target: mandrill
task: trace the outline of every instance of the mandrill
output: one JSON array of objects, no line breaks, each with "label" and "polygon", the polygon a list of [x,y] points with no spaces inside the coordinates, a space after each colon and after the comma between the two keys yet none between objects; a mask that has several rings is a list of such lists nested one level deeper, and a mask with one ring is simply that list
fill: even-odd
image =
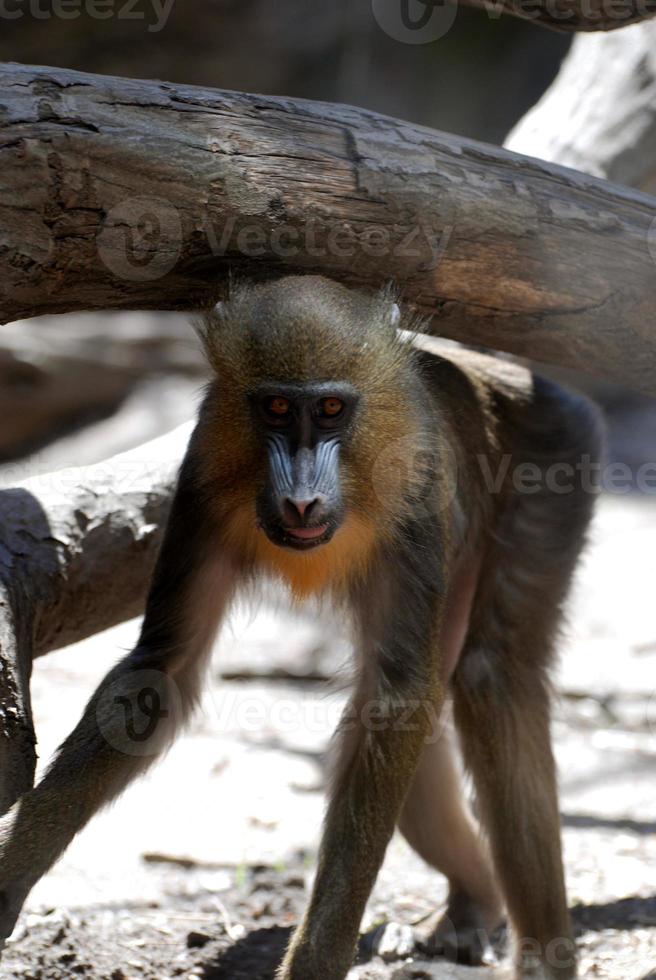
[{"label": "mandrill", "polygon": [[[215,633],[237,589],[263,573],[285,583],[294,599],[323,595],[349,612],[357,655],[357,681],[338,736],[339,747],[312,896],[276,975],[279,980],[343,980],[353,961],[360,920],[394,828],[450,882],[447,910],[434,920],[430,945],[465,962],[480,963],[486,938],[507,913],[515,938],[515,977],[529,980],[571,980],[577,971],[564,883],[556,783],[550,739],[550,668],[563,604],[590,517],[593,497],[583,486],[582,465],[599,457],[598,419],[588,403],[517,365],[419,338],[420,323],[399,310],[388,290],[371,296],[316,276],[290,276],[260,285],[243,285],[203,318],[200,331],[213,376],[182,466],[137,645],[104,679],[42,779],[0,821],[0,936],[9,935],[27,893],[99,807],[108,803],[167,745],[198,699]],[[462,797],[449,739],[433,735],[446,699],[453,703],[453,717],[488,843],[483,845]],[[128,709],[147,698],[160,707],[143,743],[136,747]]]}]

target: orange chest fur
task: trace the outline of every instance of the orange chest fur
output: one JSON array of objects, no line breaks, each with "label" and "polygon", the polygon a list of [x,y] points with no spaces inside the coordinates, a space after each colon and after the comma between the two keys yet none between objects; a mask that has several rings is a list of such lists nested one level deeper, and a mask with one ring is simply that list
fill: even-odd
[{"label": "orange chest fur", "polygon": [[351,577],[365,572],[376,541],[374,529],[369,523],[349,515],[330,541],[309,552],[300,553],[274,545],[257,527],[251,508],[243,508],[230,522],[228,540],[249,562],[280,579],[288,586],[293,596],[299,600],[328,590],[340,591]]}]

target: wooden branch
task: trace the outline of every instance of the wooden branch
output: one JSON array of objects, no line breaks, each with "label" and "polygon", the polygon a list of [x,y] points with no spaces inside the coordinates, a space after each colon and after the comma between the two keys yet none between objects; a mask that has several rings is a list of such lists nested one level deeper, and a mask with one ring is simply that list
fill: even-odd
[{"label": "wooden branch", "polygon": [[651,192],[656,191],[656,21],[650,21],[611,35],[584,36],[575,39],[556,79],[538,103],[521,119],[508,136],[505,146],[516,152],[525,153]]},{"label": "wooden branch", "polygon": [[295,270],[315,270],[358,285],[377,286],[393,278],[421,312],[437,315],[432,329],[446,336],[588,371],[656,392],[656,268],[648,247],[656,203],[653,198],[548,164],[353,108],[158,83],[106,78],[57,69],[6,66],[0,70],[2,101],[0,223],[0,313],[4,320],[41,313],[104,308],[187,308],[207,303],[226,282],[229,271],[259,275]]},{"label": "wooden branch", "polygon": [[191,430],[187,424],[167,436],[94,466],[48,474],[0,491],[0,739],[0,814],[32,785],[35,764],[34,739],[29,696],[29,678],[33,658],[103,630],[141,612],[167,514],[176,471]]},{"label": "wooden branch", "polygon": [[29,621],[30,600],[25,581],[11,581],[11,561],[0,544],[0,814],[6,812],[21,795],[32,787],[36,765],[35,736],[32,718],[29,685],[32,663],[31,625]]},{"label": "wooden branch", "polygon": [[34,623],[33,652],[35,657],[84,638],[142,612],[147,587],[161,537],[178,466],[191,431],[191,424],[185,424],[168,435],[89,467],[72,468],[31,478],[17,487],[0,491],[0,512],[2,516],[1,548],[12,557],[14,577],[29,582],[29,592],[34,604],[28,619]]},{"label": "wooden branch", "polygon": [[656,2],[652,0],[460,0],[467,6],[482,8],[492,17],[496,18],[503,14],[509,14],[561,32],[600,32],[612,31],[654,16],[656,12]]}]

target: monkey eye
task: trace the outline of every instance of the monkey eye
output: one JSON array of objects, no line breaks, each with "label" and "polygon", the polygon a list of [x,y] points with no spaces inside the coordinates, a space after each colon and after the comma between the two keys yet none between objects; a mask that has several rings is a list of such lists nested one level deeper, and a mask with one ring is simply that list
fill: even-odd
[{"label": "monkey eye", "polygon": [[274,396],[268,400],[268,410],[274,414],[280,416],[287,414],[290,408],[289,400],[281,396]]},{"label": "monkey eye", "polygon": [[334,418],[342,412],[344,408],[344,403],[341,399],[334,397],[328,397],[321,399],[319,404],[320,414],[327,418]]},{"label": "monkey eye", "polygon": [[277,423],[289,421],[291,414],[291,403],[286,397],[278,395],[266,398],[262,403],[262,407],[265,414],[270,420]]}]

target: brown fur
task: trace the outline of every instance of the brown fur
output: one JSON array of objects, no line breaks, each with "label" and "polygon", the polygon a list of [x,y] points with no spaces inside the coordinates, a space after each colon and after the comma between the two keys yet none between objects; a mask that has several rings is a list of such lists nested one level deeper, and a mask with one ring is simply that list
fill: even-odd
[{"label": "brown fur", "polygon": [[293,381],[349,379],[364,396],[352,440],[342,455],[341,478],[353,512],[380,529],[402,505],[391,473],[389,486],[373,486],[372,475],[381,447],[376,431],[384,431],[388,443],[417,443],[421,437],[421,405],[417,404],[413,373],[414,353],[411,343],[401,340],[389,321],[390,300],[384,295],[370,298],[316,277],[291,277],[253,289],[238,289],[224,310],[207,316],[200,328],[207,356],[218,377],[210,386],[201,424],[205,449],[203,456],[204,482],[216,489],[212,502],[221,523],[232,509],[242,509],[245,485],[251,490],[264,480],[266,461],[255,438],[246,398],[261,382],[274,378]]},{"label": "brown fur", "polygon": [[342,595],[349,581],[365,572],[371,560],[376,540],[376,530],[370,522],[355,515],[348,516],[334,538],[319,550],[300,555],[286,551],[274,545],[257,529],[254,512],[250,504],[231,513],[226,522],[224,533],[227,546],[245,558],[247,565],[269,573],[287,584],[294,599],[300,600],[329,591]]},{"label": "brown fur", "polygon": [[[566,499],[542,486],[536,495],[520,494],[512,483],[512,465],[529,461],[543,472],[552,464],[599,452],[596,424],[588,406],[515,366],[418,337],[399,336],[393,325],[390,294],[366,295],[310,275],[237,290],[224,307],[204,317],[200,334],[216,376],[209,387],[181,473],[137,648],[105,679],[41,783],[0,820],[0,931],[7,936],[29,889],[97,808],[113,797],[151,760],[149,755],[135,758],[110,694],[117,684],[123,701],[138,697],[141,671],[152,671],[178,686],[180,711],[169,712],[152,736],[153,749],[165,743],[193,705],[212,636],[236,586],[260,573],[282,579],[295,599],[325,592],[352,607],[359,679],[338,733],[339,752],[311,902],[277,975],[279,980],[343,980],[352,961],[361,915],[397,822],[417,850],[450,878],[449,907],[424,939],[428,947],[471,962],[480,962],[488,931],[498,922],[502,896],[518,938],[516,977],[571,980],[576,970],[563,881],[555,778],[549,738],[549,669],[560,611],[592,508],[578,481]],[[332,541],[302,553],[274,545],[258,526],[255,500],[266,488],[270,469],[249,400],[263,383],[312,383],[349,382],[361,396],[353,422],[339,447],[339,480],[346,510]],[[449,695],[468,767],[474,779],[494,867],[461,799],[449,747],[435,737]],[[502,473],[494,493],[485,481]],[[401,325],[408,332],[418,325],[407,317]]]}]

